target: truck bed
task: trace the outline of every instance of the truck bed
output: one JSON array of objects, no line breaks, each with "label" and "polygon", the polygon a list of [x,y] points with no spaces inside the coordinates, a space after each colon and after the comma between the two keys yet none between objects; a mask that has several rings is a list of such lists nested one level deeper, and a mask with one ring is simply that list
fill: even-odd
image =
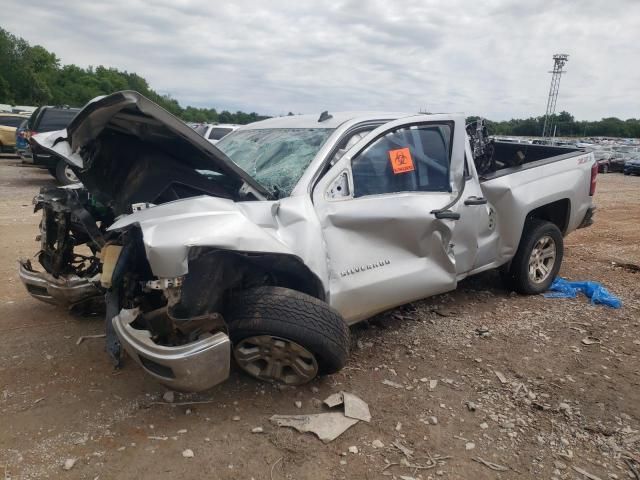
[{"label": "truck bed", "polygon": [[585,151],[577,148],[530,144],[521,144],[509,142],[494,142],[492,159],[493,165],[492,172],[483,174],[480,177],[481,182],[527,169],[559,161],[568,158],[584,154]]}]

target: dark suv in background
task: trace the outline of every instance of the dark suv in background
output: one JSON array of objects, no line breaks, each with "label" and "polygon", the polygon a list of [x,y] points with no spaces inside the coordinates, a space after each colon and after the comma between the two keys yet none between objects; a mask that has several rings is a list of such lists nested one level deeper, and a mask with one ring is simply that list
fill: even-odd
[{"label": "dark suv in background", "polygon": [[67,163],[45,151],[30,140],[34,134],[65,129],[80,109],[66,107],[42,106],[35,110],[28,121],[25,136],[28,142],[28,147],[20,153],[23,162],[32,164],[41,168],[45,168],[63,185],[79,182],[76,176]]}]

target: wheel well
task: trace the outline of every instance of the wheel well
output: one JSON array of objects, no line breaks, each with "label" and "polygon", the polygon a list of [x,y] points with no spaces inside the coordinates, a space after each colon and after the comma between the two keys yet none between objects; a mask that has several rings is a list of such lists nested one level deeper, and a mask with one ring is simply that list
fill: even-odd
[{"label": "wheel well", "polygon": [[180,296],[170,307],[176,317],[190,317],[223,310],[225,302],[233,291],[268,285],[282,287],[301,292],[325,302],[325,292],[322,283],[300,259],[292,255],[265,253],[240,252],[214,249],[193,249],[189,255],[189,272],[184,279]]},{"label": "wheel well", "polygon": [[548,221],[556,225],[564,236],[568,227],[570,212],[570,199],[562,199],[557,201],[541,206],[533,210],[527,215],[527,219],[534,218]]}]

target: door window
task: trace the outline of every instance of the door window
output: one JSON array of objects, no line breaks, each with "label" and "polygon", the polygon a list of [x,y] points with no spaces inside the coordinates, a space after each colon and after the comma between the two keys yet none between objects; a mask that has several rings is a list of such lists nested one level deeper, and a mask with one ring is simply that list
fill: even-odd
[{"label": "door window", "polygon": [[212,140],[219,140],[232,131],[232,129],[230,128],[221,128],[216,127],[212,128],[209,134],[208,138]]},{"label": "door window", "polygon": [[450,191],[449,175],[452,129],[450,124],[405,126],[389,132],[376,140],[352,159],[352,169],[355,197],[410,191]]}]

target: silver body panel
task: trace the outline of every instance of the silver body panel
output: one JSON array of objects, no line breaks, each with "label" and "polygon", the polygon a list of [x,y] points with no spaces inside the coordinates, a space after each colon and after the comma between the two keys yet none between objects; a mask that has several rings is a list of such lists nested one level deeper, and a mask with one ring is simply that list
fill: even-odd
[{"label": "silver body panel", "polygon": [[192,392],[202,391],[212,387],[226,380],[229,374],[230,364],[230,342],[228,336],[221,332],[204,335],[196,341],[188,344],[176,346],[165,346],[156,344],[151,338],[150,332],[133,328],[129,324],[136,319],[139,313],[137,309],[128,310],[124,309],[113,320],[113,325],[117,335],[128,354],[149,374],[165,385],[174,390]]},{"label": "silver body panel", "polygon": [[35,298],[47,303],[61,305],[73,305],[89,298],[102,295],[101,290],[93,283],[87,279],[72,275],[56,278],[46,272],[41,272],[33,270],[29,261],[22,258],[19,262],[19,277],[29,293]]},{"label": "silver body panel", "polygon": [[[454,289],[458,281],[469,275],[500,266],[510,260],[516,251],[527,214],[537,207],[562,199],[570,200],[571,214],[565,235],[577,228],[592,203],[588,190],[592,157],[588,153],[572,155],[545,165],[534,165],[484,182],[479,179],[471,161],[462,197],[449,209],[462,215],[460,220],[437,220],[430,212],[448,204],[460,194],[465,153],[471,158],[464,128],[464,117],[447,115],[416,115],[386,122],[360,140],[318,181],[318,172],[326,163],[326,157],[344,133],[354,126],[367,120],[378,121],[393,114],[366,117],[360,116],[357,121],[344,120],[322,148],[289,197],[280,200],[236,202],[204,196],[167,203],[125,216],[111,226],[111,230],[122,229],[134,224],[140,226],[149,262],[155,276],[171,278],[187,274],[189,250],[200,246],[237,251],[287,254],[299,258],[323,283],[327,301],[351,324],[398,305]],[[351,185],[350,160],[385,131],[413,123],[454,121],[455,126],[451,157],[451,192],[404,192],[353,198],[329,199],[326,194],[337,176],[345,172]],[[295,116],[255,123],[248,128],[271,128],[275,123],[291,129]],[[471,196],[486,197],[488,205],[465,206],[463,200]],[[343,273],[356,269],[351,275]]]},{"label": "silver body panel", "polygon": [[[256,200],[238,201],[204,195],[153,206],[119,218],[108,230],[117,231],[136,225],[140,227],[147,259],[154,275],[160,279],[174,279],[188,274],[191,251],[210,248],[230,251],[286,255],[298,258],[321,283],[326,301],[341,313],[350,325],[395,306],[455,289],[460,279],[509,262],[516,252],[527,216],[536,208],[559,201],[568,201],[569,212],[564,235],[579,227],[593,206],[589,190],[593,154],[580,152],[549,158],[497,173],[492,178],[480,179],[475,169],[462,115],[422,115],[395,113],[342,113],[319,122],[317,116],[290,116],[258,122],[241,129],[300,128],[329,128],[333,130],[293,189],[290,197],[267,201],[266,190],[215,147],[165,111],[134,92],[122,92],[109,101],[99,98],[78,115],[68,130],[35,137],[36,141],[82,171],[86,167],[79,151],[108,124],[113,128],[149,130],[172,141],[187,141],[196,156],[190,160],[192,169],[213,168],[254,192]],[[362,151],[394,129],[445,123],[452,129],[448,186],[440,191],[410,191],[355,197],[351,161]],[[131,327],[137,312],[123,309],[113,320],[114,329],[128,353],[150,374],[173,389],[200,391],[224,380],[229,372],[230,344],[227,335],[221,332],[175,348],[154,344],[150,332]],[[93,293],[94,283],[57,280],[33,271],[23,264],[19,275],[34,297],[54,303],[76,298],[76,294]],[[353,132],[360,132],[353,145],[335,155]],[[433,212],[444,209],[460,219],[437,219]],[[487,204],[464,203],[472,199],[486,198]]]}]

